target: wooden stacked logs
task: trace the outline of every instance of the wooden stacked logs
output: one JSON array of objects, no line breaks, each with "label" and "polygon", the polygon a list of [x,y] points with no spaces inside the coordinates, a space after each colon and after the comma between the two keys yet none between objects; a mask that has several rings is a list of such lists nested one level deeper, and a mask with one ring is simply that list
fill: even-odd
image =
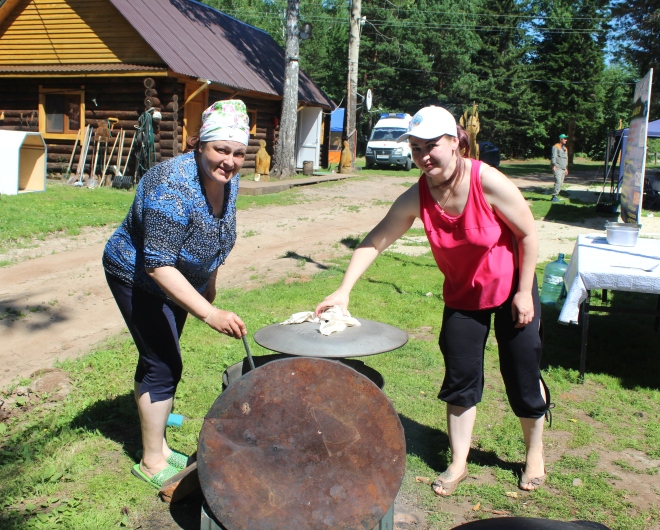
[{"label": "wooden stacked logs", "polygon": [[159,151],[160,156],[164,159],[179,156],[182,139],[183,130],[179,120],[178,112],[179,90],[179,83],[175,80],[166,80],[159,88],[161,101],[169,101],[163,108],[161,105],[161,120],[159,130],[160,134]]},{"label": "wooden stacked logs", "polygon": [[159,110],[161,109],[161,102],[158,96],[158,93],[155,86],[155,82],[153,78],[145,78],[143,82],[146,89],[144,93],[145,95],[143,102],[145,106],[145,110],[152,108]]},{"label": "wooden stacked logs", "polygon": [[38,111],[35,109],[26,110],[3,110],[2,112],[4,116],[2,120],[0,120],[0,127],[5,130],[26,131],[38,132]]}]

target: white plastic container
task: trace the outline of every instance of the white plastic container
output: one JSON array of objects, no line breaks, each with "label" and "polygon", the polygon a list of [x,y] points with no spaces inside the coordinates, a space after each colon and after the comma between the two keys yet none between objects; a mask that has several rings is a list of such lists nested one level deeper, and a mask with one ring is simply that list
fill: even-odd
[{"label": "white plastic container", "polygon": [[46,144],[41,134],[36,132],[0,130],[0,167],[0,195],[14,195],[25,192],[46,191],[46,175],[47,163]]},{"label": "white plastic container", "polygon": [[620,246],[633,247],[636,245],[638,238],[641,225],[630,223],[612,223],[608,222],[606,225],[606,237],[608,244]]}]

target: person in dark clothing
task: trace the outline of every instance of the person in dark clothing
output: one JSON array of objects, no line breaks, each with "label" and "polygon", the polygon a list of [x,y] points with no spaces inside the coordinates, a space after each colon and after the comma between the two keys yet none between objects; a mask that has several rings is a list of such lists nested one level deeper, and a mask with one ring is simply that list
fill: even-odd
[{"label": "person in dark clothing", "polygon": [[187,315],[191,314],[218,332],[238,339],[246,334],[245,324],[236,313],[214,307],[217,272],[236,242],[236,201],[239,185],[239,172],[243,164],[249,137],[249,124],[245,104],[239,100],[218,101],[203,113],[199,141],[194,150],[159,164],[146,173],[137,187],[135,198],[125,219],[106,244],[103,260],[107,281],[138,349],[139,357],[134,379],[134,391],[140,418],[143,450],[140,463],[134,466],[132,473],[158,488],[186,465],[188,457],[169,448],[165,436],[165,428],[182,371],[182,362],[179,341]]},{"label": "person in dark clothing", "polygon": [[552,148],[551,163],[555,184],[553,190],[551,201],[555,203],[559,202],[559,195],[564,179],[568,174],[568,152],[566,147],[568,136],[564,134],[560,134],[558,138],[559,140]]}]

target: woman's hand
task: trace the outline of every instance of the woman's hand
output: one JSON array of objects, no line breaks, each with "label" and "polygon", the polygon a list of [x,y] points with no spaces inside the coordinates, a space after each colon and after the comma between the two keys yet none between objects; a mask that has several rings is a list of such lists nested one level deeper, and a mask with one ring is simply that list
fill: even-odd
[{"label": "woman's hand", "polygon": [[215,299],[217,293],[215,281],[215,277],[210,277],[206,288],[201,294],[208,302],[212,304]]},{"label": "woman's hand", "polygon": [[324,310],[328,308],[336,305],[342,308],[342,312],[345,314],[347,310],[349,302],[349,294],[341,290],[338,290],[333,293],[327,297],[316,307],[315,312],[316,316],[320,316],[320,314],[324,312]]},{"label": "woman's hand", "polygon": [[515,328],[522,328],[531,322],[534,316],[534,307],[532,295],[530,292],[518,291],[512,301],[512,319],[515,323]]},{"label": "woman's hand", "polygon": [[205,322],[213,329],[219,332],[234,338],[239,339],[248,333],[245,324],[239,316],[232,312],[215,308]]}]

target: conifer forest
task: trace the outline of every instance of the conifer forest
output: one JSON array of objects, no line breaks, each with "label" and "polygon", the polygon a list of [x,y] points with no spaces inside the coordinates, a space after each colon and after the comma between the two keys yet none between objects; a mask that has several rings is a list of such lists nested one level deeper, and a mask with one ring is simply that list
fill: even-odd
[{"label": "conifer forest", "polygon": [[[654,67],[654,85],[649,120],[660,118],[658,99],[660,52],[660,0],[459,0],[362,0],[359,51],[358,95],[363,96],[371,88],[374,102],[370,111],[359,103],[357,113],[359,149],[381,112],[407,112],[412,114],[425,105],[443,105],[457,117],[477,102],[481,127],[479,140],[495,142],[503,156],[511,158],[547,157],[559,133],[571,134],[573,153],[602,158],[607,132],[628,124],[635,83]],[[341,107],[346,100],[350,3],[345,0],[300,0],[300,24],[307,22],[313,26],[312,37],[300,43],[300,66]],[[284,45],[287,0],[204,0],[207,4],[269,33],[279,44]]]}]

